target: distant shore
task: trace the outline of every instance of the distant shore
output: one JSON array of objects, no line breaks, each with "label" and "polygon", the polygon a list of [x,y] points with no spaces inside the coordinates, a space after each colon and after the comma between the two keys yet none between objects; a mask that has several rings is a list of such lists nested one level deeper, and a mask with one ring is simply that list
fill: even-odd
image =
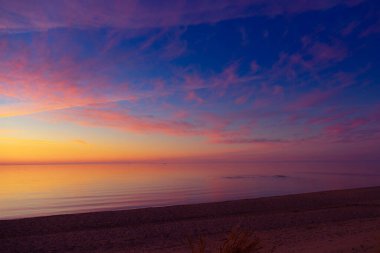
[{"label": "distant shore", "polygon": [[263,247],[262,252],[380,252],[380,187],[376,187],[311,193],[212,203],[139,209],[133,210],[64,215],[0,221],[0,252],[140,252],[191,252],[187,244],[187,239],[203,237],[210,249],[221,243],[226,233],[237,228],[255,233],[260,239]]}]

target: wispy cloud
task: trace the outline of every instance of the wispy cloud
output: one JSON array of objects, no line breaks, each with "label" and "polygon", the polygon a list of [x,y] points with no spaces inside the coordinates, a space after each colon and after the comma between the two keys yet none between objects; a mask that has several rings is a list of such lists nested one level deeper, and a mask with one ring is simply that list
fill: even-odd
[{"label": "wispy cloud", "polygon": [[[353,0],[289,1],[266,0],[218,1],[211,2],[182,0],[166,2],[132,0],[128,1],[20,1],[1,1],[0,16],[0,118],[28,115],[40,119],[68,122],[87,127],[113,129],[118,134],[179,136],[191,137],[209,145],[247,148],[251,151],[258,146],[264,151],[282,149],[297,150],[310,144],[310,149],[339,143],[368,142],[379,139],[377,96],[376,51],[374,40],[377,33],[377,19],[373,17],[358,19],[367,8],[366,1]],[[303,22],[307,15],[298,14],[312,11],[319,12],[330,18]],[[71,142],[79,145],[87,143],[79,137],[71,137]],[[341,11],[348,18],[339,23]],[[358,4],[362,11],[354,12]],[[351,12],[358,14],[351,18]]]},{"label": "wispy cloud", "polygon": [[275,15],[299,13],[307,11],[322,10],[328,9],[338,5],[346,5],[351,6],[363,2],[359,0],[344,1],[340,0],[323,0],[315,2],[309,2],[301,0],[288,2],[272,0],[268,1],[260,0],[250,0],[234,1],[226,0],[214,2],[179,0],[159,4],[155,1],[141,1],[135,0],[106,2],[102,1],[76,1],[64,2],[55,0],[51,1],[40,0],[31,2],[20,0],[18,1],[3,1],[0,13],[0,29],[4,31],[16,31],[43,30],[59,28],[88,28],[109,27],[135,29],[165,27],[206,23],[214,23],[219,21],[244,17],[262,15],[275,16]]}]

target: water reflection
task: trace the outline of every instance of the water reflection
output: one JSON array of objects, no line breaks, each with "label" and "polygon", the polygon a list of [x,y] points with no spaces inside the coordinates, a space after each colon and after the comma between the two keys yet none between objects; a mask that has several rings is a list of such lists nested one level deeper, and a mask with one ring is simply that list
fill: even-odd
[{"label": "water reflection", "polygon": [[126,209],[145,207],[217,201],[256,197],[326,190],[380,185],[380,170],[378,164],[370,163],[279,163],[228,163],[224,164],[144,164],[52,165],[0,166],[0,219],[4,219],[79,212]]}]

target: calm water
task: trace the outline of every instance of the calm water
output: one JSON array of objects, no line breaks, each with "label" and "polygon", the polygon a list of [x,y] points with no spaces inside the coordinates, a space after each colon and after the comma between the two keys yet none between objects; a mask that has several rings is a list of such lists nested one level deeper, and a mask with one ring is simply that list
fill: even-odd
[{"label": "calm water", "polygon": [[0,166],[0,219],[9,219],[67,213],[72,213],[108,210],[130,209],[145,207],[207,202],[299,193],[326,190],[373,186],[380,186],[380,164],[368,163],[247,163],[234,164],[134,164],[112,165],[66,165]]}]

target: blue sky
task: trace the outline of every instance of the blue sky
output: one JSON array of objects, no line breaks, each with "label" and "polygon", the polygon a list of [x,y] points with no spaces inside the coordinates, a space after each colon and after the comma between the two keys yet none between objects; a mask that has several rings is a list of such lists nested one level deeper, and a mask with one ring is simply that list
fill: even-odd
[{"label": "blue sky", "polygon": [[[0,136],[3,141],[2,148],[9,150],[0,157],[4,162],[17,160],[16,151],[24,147],[22,143],[37,139],[54,144],[27,146],[38,154],[33,159],[40,161],[50,160],[69,161],[75,145],[86,143],[80,147],[83,160],[98,159],[93,153],[102,153],[106,145],[108,151],[99,160],[190,159],[225,157],[229,159],[255,160],[298,159],[378,159],[380,128],[379,74],[380,4],[375,0],[293,1],[268,0],[234,1],[193,1],[179,0],[158,5],[156,1],[35,1],[0,1]],[[70,129],[64,137],[73,143],[62,146],[61,138],[55,132],[57,122]],[[118,140],[126,138],[134,139],[127,145],[119,145]],[[164,151],[147,148],[159,143]],[[53,151],[45,154],[50,145]],[[31,156],[18,158],[27,161]],[[103,136],[112,136],[105,142]]]}]

